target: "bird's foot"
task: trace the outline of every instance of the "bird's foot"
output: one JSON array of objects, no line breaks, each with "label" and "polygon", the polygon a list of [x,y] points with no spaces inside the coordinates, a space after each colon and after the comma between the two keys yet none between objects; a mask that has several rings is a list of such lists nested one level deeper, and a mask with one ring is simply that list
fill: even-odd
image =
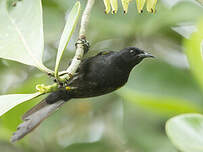
[{"label": "bird's foot", "polygon": [[63,88],[65,85],[65,83],[59,82],[55,77],[54,82],[58,84],[58,88]]},{"label": "bird's foot", "polygon": [[80,38],[82,39],[78,39],[76,43],[75,42],[76,49],[78,44],[82,44],[84,48],[84,53],[85,55],[88,51],[90,47],[90,45],[88,41],[84,38]]}]

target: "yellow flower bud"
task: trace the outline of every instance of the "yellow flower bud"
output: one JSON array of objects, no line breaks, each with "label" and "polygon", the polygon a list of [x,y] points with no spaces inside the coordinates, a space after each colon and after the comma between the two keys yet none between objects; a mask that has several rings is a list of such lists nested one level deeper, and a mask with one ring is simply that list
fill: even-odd
[{"label": "yellow flower bud", "polygon": [[[151,13],[154,13],[156,10],[155,9],[157,1],[158,0],[140,0],[136,0],[137,5],[137,9],[139,13],[142,13],[143,12],[143,8],[145,4],[146,1],[147,1],[147,11]],[[102,0],[104,1],[105,9],[105,13],[108,14],[111,10],[112,8],[112,14],[113,14],[117,13],[118,9],[118,0]],[[129,3],[133,0],[121,0],[124,12],[125,13],[129,12],[128,11],[128,9]]]},{"label": "yellow flower bud", "polygon": [[155,12],[155,8],[156,6],[157,0],[147,0],[147,11],[151,13],[154,13]]},{"label": "yellow flower bud", "polygon": [[117,13],[118,8],[118,4],[117,0],[110,0],[110,2],[112,9],[112,14],[113,14]]},{"label": "yellow flower bud", "polygon": [[121,0],[124,12],[125,13],[129,12],[128,11],[128,6],[131,1],[132,0]]},{"label": "yellow flower bud", "polygon": [[145,0],[136,0],[137,4],[137,8],[139,13],[142,13],[143,12],[143,8],[145,3]]},{"label": "yellow flower bud", "polygon": [[110,4],[110,0],[104,0],[105,9],[105,13],[108,14],[109,13],[111,9]]}]

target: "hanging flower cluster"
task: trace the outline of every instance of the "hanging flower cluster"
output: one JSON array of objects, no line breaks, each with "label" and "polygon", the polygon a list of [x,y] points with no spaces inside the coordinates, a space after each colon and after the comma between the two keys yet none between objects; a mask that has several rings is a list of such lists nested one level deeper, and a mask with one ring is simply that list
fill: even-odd
[{"label": "hanging flower cluster", "polygon": [[[145,4],[146,1],[147,5],[146,3],[147,10],[148,12],[153,13],[155,12],[155,8],[156,6],[157,0],[136,0],[137,5],[137,9],[139,13],[142,13],[143,12],[143,8]],[[112,14],[113,14],[117,13],[118,7],[118,1],[116,0],[104,0],[105,9],[105,13],[108,14],[111,10],[112,8]],[[124,12],[125,13],[127,13],[128,9],[128,7],[129,3],[133,0],[121,0]]]}]

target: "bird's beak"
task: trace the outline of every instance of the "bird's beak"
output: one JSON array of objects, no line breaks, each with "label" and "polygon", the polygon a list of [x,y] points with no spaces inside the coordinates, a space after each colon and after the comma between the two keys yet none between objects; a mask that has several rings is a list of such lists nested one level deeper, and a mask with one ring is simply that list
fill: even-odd
[{"label": "bird's beak", "polygon": [[141,54],[137,55],[141,58],[155,58],[155,56],[154,56],[149,53],[143,52],[145,53]]}]

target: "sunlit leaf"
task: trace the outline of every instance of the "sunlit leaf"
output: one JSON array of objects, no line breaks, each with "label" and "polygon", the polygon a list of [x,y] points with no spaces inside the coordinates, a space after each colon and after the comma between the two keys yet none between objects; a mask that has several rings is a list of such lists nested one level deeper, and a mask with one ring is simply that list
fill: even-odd
[{"label": "sunlit leaf", "polygon": [[64,30],[61,37],[59,45],[58,50],[56,61],[55,70],[55,76],[58,77],[58,70],[61,58],[63,54],[65,49],[67,46],[73,32],[77,24],[78,19],[80,11],[80,3],[78,0],[74,6],[68,16],[65,27],[64,26]]},{"label": "sunlit leaf", "polygon": [[189,39],[192,33],[197,31],[196,26],[194,24],[188,23],[190,24],[186,23],[181,23],[177,25],[173,27],[172,26],[172,30],[173,30],[185,38],[188,38]]},{"label": "sunlit leaf", "polygon": [[42,62],[42,58],[44,47],[43,28],[42,17],[42,13],[41,0],[17,1],[14,5],[11,0],[5,1],[7,0],[0,0],[0,18],[1,22],[0,27],[0,58],[12,60],[20,62],[24,64],[31,65],[36,67],[43,71],[50,72],[52,71],[44,66]]},{"label": "sunlit leaf", "polygon": [[166,132],[169,137],[176,147],[183,152],[203,152],[203,115],[197,114],[186,114],[182,115],[174,117],[167,121],[166,128]]},{"label": "sunlit leaf", "polygon": [[4,95],[0,96],[0,116],[1,116],[8,111],[19,104],[32,99],[42,94],[38,92],[37,93],[31,94],[14,94]]},{"label": "sunlit leaf", "polygon": [[[42,96],[32,99],[28,102],[23,102],[23,103],[16,106],[7,112],[2,116],[1,115],[1,120],[2,124],[0,126],[1,126],[9,130],[14,132],[16,129],[16,128],[22,120],[21,118],[24,113],[29,109],[35,105],[37,103],[43,99],[43,96]],[[38,85],[36,84],[46,83],[47,81],[47,76],[43,74],[41,75],[36,74],[38,75],[33,74],[32,77],[30,77],[26,80],[17,88],[11,90],[10,88],[9,94],[28,94],[31,92],[35,92],[36,90],[34,86]],[[37,82],[36,80],[37,78]]]},{"label": "sunlit leaf", "polygon": [[139,106],[147,109],[159,114],[176,115],[176,114],[192,112],[201,112],[202,110],[197,105],[193,104],[192,104],[188,101],[179,98],[173,97],[161,96],[157,96],[152,94],[142,93],[137,92],[132,89],[127,88],[123,88],[118,91],[118,95],[122,97],[125,101],[128,101]]},{"label": "sunlit leaf", "polygon": [[202,88],[203,90],[203,20],[202,20],[199,25],[197,31],[198,32],[193,33],[189,39],[185,39],[184,41],[185,53],[186,53],[191,70],[198,81],[200,85]]},{"label": "sunlit leaf", "polygon": [[203,0],[195,0],[198,1],[202,6],[203,4]]}]

